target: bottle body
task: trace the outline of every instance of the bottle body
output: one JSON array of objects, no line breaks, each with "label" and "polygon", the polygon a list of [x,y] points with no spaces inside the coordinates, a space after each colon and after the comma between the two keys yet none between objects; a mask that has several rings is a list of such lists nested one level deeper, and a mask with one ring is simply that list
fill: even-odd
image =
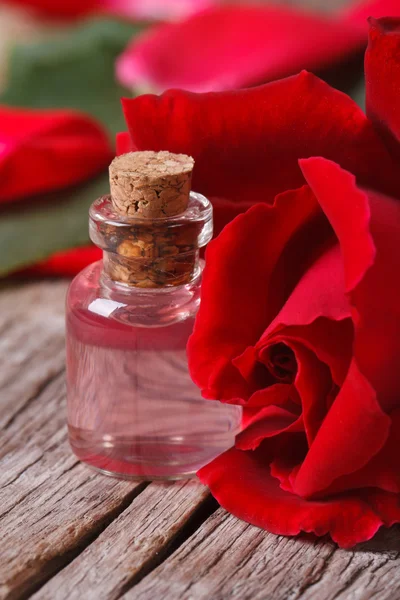
[{"label": "bottle body", "polygon": [[103,473],[138,479],[175,479],[190,476],[216,456],[233,445],[235,436],[240,429],[241,411],[239,407],[202,399],[200,391],[191,380],[187,367],[186,344],[191,333],[199,303],[201,268],[189,284],[175,287],[145,290],[116,283],[105,275],[101,261],[86,268],[72,282],[67,299],[67,378],[69,438],[73,450],[80,460]]}]

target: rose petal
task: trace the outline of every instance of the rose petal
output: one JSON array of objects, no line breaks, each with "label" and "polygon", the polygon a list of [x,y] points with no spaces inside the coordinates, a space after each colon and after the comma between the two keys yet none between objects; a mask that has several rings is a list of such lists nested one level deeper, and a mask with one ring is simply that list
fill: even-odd
[{"label": "rose petal", "polygon": [[245,405],[249,407],[265,407],[271,405],[281,405],[286,404],[290,401],[294,402],[293,397],[294,394],[292,385],[288,384],[283,384],[273,383],[270,387],[258,390],[252,394],[249,400]]},{"label": "rose petal", "polygon": [[147,32],[129,46],[117,62],[117,76],[124,87],[164,91],[169,88],[177,88],[200,92],[228,90],[272,80],[296,73],[302,69],[314,70],[336,62],[363,46],[365,39],[364,33],[344,22],[323,15],[308,13],[294,7],[286,8],[282,6],[237,6],[217,7],[175,24],[166,24]]},{"label": "rose petal", "polygon": [[[248,392],[243,400],[247,400],[248,395],[252,394],[253,399],[255,394],[270,388],[269,385],[274,387],[274,393],[280,396],[281,394],[288,395],[287,389],[280,389],[275,386],[276,380],[271,374],[262,362],[258,360],[258,353],[256,348],[250,345],[242,354],[232,360],[233,366],[238,370],[240,374],[246,382],[248,387]],[[253,406],[258,405],[253,403]]]},{"label": "rose petal", "polygon": [[[297,476],[294,488],[297,493],[308,496],[327,489],[336,478],[362,469],[382,448],[388,438],[390,419],[380,407],[390,408],[398,402],[399,372],[396,366],[400,343],[399,300],[399,284],[392,274],[400,269],[400,252],[398,244],[400,221],[400,204],[396,201],[357,189],[353,176],[329,161],[317,158],[301,162],[302,170],[313,188],[338,237],[343,253],[346,286],[353,308],[355,328],[354,359],[348,375],[319,432]],[[336,442],[340,430],[340,445]]]},{"label": "rose petal", "polygon": [[5,0],[9,3],[19,5],[35,11],[44,16],[59,19],[71,19],[89,14],[99,8],[100,0],[18,0]]},{"label": "rose petal", "polygon": [[326,250],[320,257],[315,249],[316,260],[304,274],[275,319],[271,323],[259,343],[260,348],[264,341],[268,339],[272,332],[281,330],[285,326],[304,326],[312,323],[320,317],[340,321],[350,316],[350,304],[345,295],[343,260],[341,255],[340,248],[335,239],[331,236],[334,245]]},{"label": "rose petal", "polygon": [[191,154],[196,161],[192,188],[211,197],[216,196],[238,202],[272,202],[277,193],[304,185],[297,159],[312,156],[323,156],[337,161],[345,168],[356,174],[360,181],[373,188],[395,193],[400,191],[400,177],[398,167],[392,161],[372,125],[352,100],[310,74],[304,72],[297,76],[248,90],[202,94],[174,91],[167,92],[160,97],[149,95],[123,100],[124,111],[134,146],[140,150],[166,150]]},{"label": "rose petal", "polygon": [[[378,20],[371,20],[368,48],[365,57],[366,93],[366,101],[367,115],[371,120],[396,159],[400,160],[400,104],[397,100],[400,93],[400,62],[398,58],[400,53],[400,18],[385,18]],[[396,14],[400,14],[399,6]]]},{"label": "rose petal", "polygon": [[318,198],[338,237],[343,252],[346,286],[353,309],[353,319],[356,328],[354,354],[358,367],[371,384],[382,407],[387,411],[399,406],[400,372],[397,364],[400,353],[400,281],[396,274],[400,272],[400,205],[398,201],[373,192],[362,191],[356,186],[354,176],[341,169],[338,165],[323,159],[315,158],[300,162],[302,169]]},{"label": "rose petal", "polygon": [[400,16],[400,6],[398,0],[363,0],[360,2],[352,3],[341,12],[342,17],[346,20],[347,23],[361,27],[365,33],[366,37],[368,33],[368,21],[369,17],[377,18],[391,16]]},{"label": "rose petal", "polygon": [[36,265],[23,270],[21,273],[25,276],[35,275],[48,276],[53,276],[53,275],[69,277],[75,275],[88,265],[102,258],[102,251],[95,246],[91,245],[90,246],[80,247],[69,250],[56,253],[46,260],[41,262]]},{"label": "rose petal", "polygon": [[214,236],[218,236],[226,225],[239,215],[245,212],[254,205],[254,201],[234,201],[224,198],[213,196],[209,197],[209,198],[213,206],[213,214]]},{"label": "rose petal", "polygon": [[302,531],[322,536],[328,533],[341,546],[347,548],[372,538],[383,522],[382,518],[374,512],[366,501],[356,495],[345,495],[318,501],[305,500],[281,489],[278,480],[271,476],[267,460],[261,449],[254,452],[245,452],[233,448],[221,455],[198,472],[199,479],[210,488],[212,494],[223,507],[236,516],[252,524],[276,534],[285,535],[296,535]]},{"label": "rose petal", "polygon": [[[278,197],[273,207],[262,204],[257,205],[228,225],[216,240],[211,243],[207,251],[207,261],[202,284],[202,301],[196,321],[193,336],[189,339],[188,354],[192,376],[206,396],[221,399],[246,398],[254,391],[231,361],[242,353],[249,346],[254,346],[296,284],[305,265],[310,262],[318,251],[318,240],[325,242],[326,231],[312,193],[305,187]],[[311,248],[306,242],[310,235],[315,235],[316,246]],[[280,285],[284,279],[286,285]]]},{"label": "rose petal", "polygon": [[[299,342],[314,353],[320,360],[328,365],[331,372],[330,386],[334,383],[339,386],[343,383],[351,363],[353,339],[353,327],[350,317],[350,307],[344,292],[344,277],[342,260],[338,244],[326,252],[307,270],[278,315],[269,326],[256,345],[247,347],[244,352],[232,360],[232,364],[236,367],[248,386],[244,400],[246,406],[265,406],[269,404],[281,404],[283,400],[273,398],[277,394],[281,394],[285,401],[290,397],[296,402],[291,386],[277,386],[277,380],[267,368],[270,348],[282,343],[292,347],[292,342]],[[288,271],[284,269],[283,273],[287,280]],[[303,256],[300,260],[300,264],[305,265]]]},{"label": "rose petal", "polygon": [[105,133],[91,118],[71,111],[43,111],[11,108],[3,106],[0,109],[0,172],[2,184],[0,190],[0,201],[14,200],[41,193],[53,191],[78,183],[92,176],[105,167],[112,158],[113,153]]},{"label": "rose petal", "polygon": [[305,431],[302,418],[281,407],[269,406],[260,410],[256,416],[249,422],[244,430],[238,434],[235,444],[236,448],[243,450],[254,450],[267,438],[272,438],[284,432],[288,433]]},{"label": "rose petal", "polygon": [[[275,332],[273,327],[269,327],[257,346],[265,347],[265,344],[271,345],[276,343],[299,342],[314,353],[320,360],[329,366],[333,382],[338,386],[342,385],[349,368],[352,356],[353,334],[353,327],[351,319],[333,320],[323,317],[318,317],[308,325],[300,326],[281,326]],[[304,305],[299,305],[299,314],[304,309]],[[279,314],[274,323],[280,320]],[[296,295],[292,294],[290,301]],[[285,311],[286,304],[282,312]]]},{"label": "rose petal", "polygon": [[400,493],[400,466],[398,458],[398,448],[400,436],[400,410],[395,410],[391,415],[391,424],[388,438],[382,450],[375,455],[363,468],[356,472],[337,479],[329,489],[329,493],[336,493],[345,490],[373,487],[382,489],[391,492]]},{"label": "rose petal", "polygon": [[368,382],[359,371],[355,362],[353,361],[346,379],[319,430],[302,465],[299,470],[293,485],[295,493],[304,497],[310,497],[328,489],[334,480],[344,475],[355,472],[365,466],[382,448],[387,440],[390,428],[390,419],[382,410],[376,398],[376,394]]},{"label": "rose petal", "polygon": [[379,515],[385,526],[389,527],[396,523],[400,523],[400,495],[386,492],[379,490],[369,490],[366,495],[366,499],[373,509],[375,513]]},{"label": "rose petal", "polygon": [[[218,235],[226,224],[235,218],[235,217],[249,209],[254,203],[250,201],[238,202],[234,202],[225,198],[220,198],[213,196],[211,199],[213,206],[213,225],[214,235]],[[119,132],[116,137],[116,145],[117,155],[119,155],[137,150],[128,132]]]},{"label": "rose petal", "polygon": [[268,327],[257,344],[258,354],[258,360],[263,360],[263,355],[272,346],[279,343],[288,343],[297,341],[315,353],[318,358],[329,366],[332,378],[337,385],[341,385],[347,373],[351,359],[353,339],[353,328],[350,317],[350,306],[345,294],[343,263],[339,246],[335,244],[318,258],[314,263],[305,273],[277,316]]},{"label": "rose petal", "polygon": [[119,132],[116,136],[116,154],[117,156],[136,150],[133,144],[130,136],[128,132]]},{"label": "rose petal", "polygon": [[154,19],[161,20],[178,20],[202,11],[218,2],[218,0],[101,0],[105,10],[111,13],[135,19],[144,20]]},{"label": "rose petal", "polygon": [[130,18],[142,20],[151,19],[179,19],[200,11],[214,4],[213,0],[6,0],[7,2],[23,6],[34,10],[45,17],[71,19],[91,14],[108,13]]},{"label": "rose petal", "polygon": [[327,413],[327,399],[332,388],[332,379],[328,366],[317,359],[315,354],[300,344],[292,344],[292,347],[295,353],[298,366],[298,370],[295,382],[295,386],[301,399],[302,405],[302,416],[308,443],[310,447],[315,438]]}]

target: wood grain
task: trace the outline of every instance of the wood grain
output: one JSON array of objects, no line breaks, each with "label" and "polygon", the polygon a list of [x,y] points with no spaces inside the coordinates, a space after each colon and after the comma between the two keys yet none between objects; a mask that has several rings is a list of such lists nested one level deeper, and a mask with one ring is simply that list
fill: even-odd
[{"label": "wood grain", "polygon": [[3,286],[0,295],[0,396],[2,400],[0,404],[0,431],[31,400],[47,383],[52,378],[64,369],[64,299],[67,283],[63,282],[39,283]]},{"label": "wood grain", "polygon": [[195,481],[172,483],[151,483],[129,506],[86,550],[61,572],[50,581],[33,597],[37,600],[79,600],[83,598],[87,600],[110,599],[119,598],[123,591],[132,586],[161,561],[173,542],[202,511],[208,507],[209,492],[201,484]]},{"label": "wood grain", "polygon": [[370,599],[383,600],[395,600],[400,598],[400,554],[399,528],[381,532],[374,540],[351,551],[341,550],[333,543],[325,539],[317,539],[312,536],[303,536],[296,539],[272,535],[238,520],[219,509],[168,559],[123,596],[124,600],[146,600],[150,598],[172,598],[178,600],[224,600],[228,599],[235,600],[362,600]]}]

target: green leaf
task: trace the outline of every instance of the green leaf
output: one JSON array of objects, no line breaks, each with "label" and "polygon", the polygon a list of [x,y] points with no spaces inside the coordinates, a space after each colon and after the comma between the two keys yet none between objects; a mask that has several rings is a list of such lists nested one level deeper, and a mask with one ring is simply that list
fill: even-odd
[{"label": "green leaf", "polygon": [[112,137],[118,131],[125,128],[120,102],[120,96],[131,94],[115,82],[115,61],[132,37],[141,31],[144,27],[125,22],[111,19],[98,19],[85,23],[63,37],[49,41],[16,46],[11,55],[8,76],[9,86],[0,99],[2,103],[21,107],[44,108],[71,108],[87,112],[104,124]]},{"label": "green leaf", "polygon": [[44,199],[34,200],[27,206],[23,207],[18,203],[6,210],[2,210],[0,214],[0,277],[35,263],[58,251],[85,244],[89,241],[88,228],[88,210],[91,203],[98,197],[109,191],[108,174],[105,173],[93,180],[81,186],[49,195]]}]

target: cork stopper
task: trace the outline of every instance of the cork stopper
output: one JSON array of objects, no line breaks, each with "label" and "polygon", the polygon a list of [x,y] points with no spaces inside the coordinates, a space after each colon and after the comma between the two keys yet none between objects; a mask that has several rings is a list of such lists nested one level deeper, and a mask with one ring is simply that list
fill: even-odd
[{"label": "cork stopper", "polygon": [[120,156],[114,159],[109,168],[111,195],[113,205],[116,212],[131,218],[153,219],[169,217],[183,213],[188,206],[194,160],[189,156],[182,154],[175,154],[165,151],[160,152],[144,151],[142,152],[131,152]]},{"label": "cork stopper", "polygon": [[114,240],[114,251],[106,253],[104,264],[106,271],[113,280],[139,287],[163,287],[171,285],[181,285],[190,281],[196,269],[198,258],[197,238],[199,233],[199,224],[189,221],[179,226],[175,223],[171,223],[171,219],[183,216],[188,207],[190,197],[192,173],[194,165],[194,159],[184,154],[174,154],[166,151],[158,152],[147,151],[128,153],[115,158],[109,167],[112,210],[129,224],[129,229],[106,226],[105,236]]}]

